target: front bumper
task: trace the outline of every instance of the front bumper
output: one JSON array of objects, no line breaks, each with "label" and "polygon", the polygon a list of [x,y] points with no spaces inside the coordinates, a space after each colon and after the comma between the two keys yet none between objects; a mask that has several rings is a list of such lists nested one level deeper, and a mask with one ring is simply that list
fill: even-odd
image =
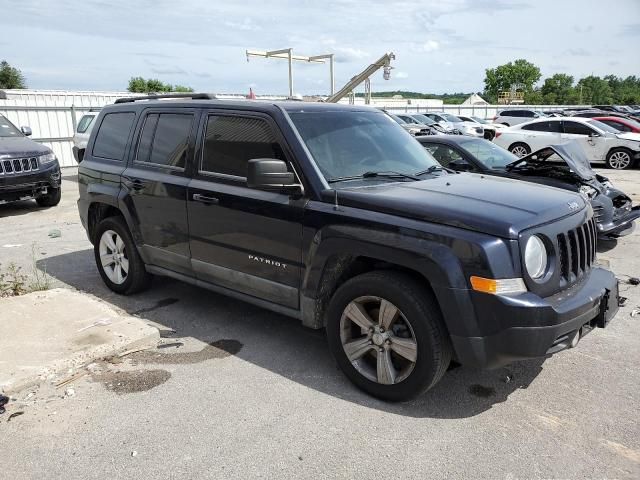
[{"label": "front bumper", "polygon": [[620,213],[616,211],[611,221],[599,223],[597,225],[599,237],[607,238],[617,238],[632,233],[635,227],[635,222],[640,216],[640,205],[639,205]]},{"label": "front bumper", "polygon": [[458,361],[464,365],[486,368],[496,368],[518,360],[540,357],[551,354],[568,347],[576,334],[583,334],[595,327],[605,327],[618,310],[618,283],[613,273],[605,269],[597,267],[592,269],[587,279],[565,291],[548,298],[542,298],[530,292],[515,296],[502,296],[471,292],[479,327],[484,335],[469,337],[451,336]]},{"label": "front bumper", "polygon": [[0,203],[16,201],[36,197],[40,194],[45,192],[48,188],[58,188],[60,185],[60,168],[58,162],[55,161],[48,164],[40,165],[38,170],[14,174],[4,174],[0,176]]}]

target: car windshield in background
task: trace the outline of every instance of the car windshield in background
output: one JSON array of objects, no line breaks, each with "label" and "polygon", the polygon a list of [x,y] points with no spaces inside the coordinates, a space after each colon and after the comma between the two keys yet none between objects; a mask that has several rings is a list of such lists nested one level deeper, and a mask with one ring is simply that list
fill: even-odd
[{"label": "car windshield in background", "polygon": [[345,177],[359,176],[371,172],[395,172],[405,175],[410,175],[440,166],[433,157],[401,127],[384,113],[360,111],[361,112],[317,112],[291,113],[290,117],[327,181]]},{"label": "car windshield in background", "polygon": [[504,169],[506,165],[515,161],[518,160],[518,157],[506,150],[488,141],[481,139],[470,139],[461,144],[461,146],[486,167],[492,169]]},{"label": "car windshield in background", "polygon": [[413,117],[415,118],[423,124],[426,125],[431,125],[437,123],[432,119],[424,115],[420,114],[415,114]]},{"label": "car windshield in background", "polygon": [[597,120],[588,120],[587,123],[603,131],[614,134],[618,134],[622,132],[604,123]]},{"label": "car windshield in background", "polygon": [[453,122],[459,122],[463,121],[459,118],[453,115],[444,113],[445,114],[440,114],[446,121]]},{"label": "car windshield in background", "polygon": [[403,125],[408,123],[403,119],[395,115],[391,114],[390,113],[390,117],[394,120],[399,124]]},{"label": "car windshield in background", "polygon": [[489,122],[485,120],[478,117],[473,116],[469,118],[471,118],[479,123],[484,124],[488,124]]},{"label": "car windshield in background", "polygon": [[11,122],[4,117],[0,115],[0,137],[19,137],[23,136],[22,132],[15,127]]}]

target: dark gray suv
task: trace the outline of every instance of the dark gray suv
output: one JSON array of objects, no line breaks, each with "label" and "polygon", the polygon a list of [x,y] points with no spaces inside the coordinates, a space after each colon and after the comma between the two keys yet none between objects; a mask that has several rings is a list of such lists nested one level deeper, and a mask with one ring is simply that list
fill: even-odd
[{"label": "dark gray suv", "polygon": [[28,138],[31,134],[31,129],[27,127],[17,128],[6,118],[0,114],[0,204],[19,200],[34,199],[41,207],[49,207],[57,205],[61,199],[60,170],[58,161],[54,153],[47,147]]}]

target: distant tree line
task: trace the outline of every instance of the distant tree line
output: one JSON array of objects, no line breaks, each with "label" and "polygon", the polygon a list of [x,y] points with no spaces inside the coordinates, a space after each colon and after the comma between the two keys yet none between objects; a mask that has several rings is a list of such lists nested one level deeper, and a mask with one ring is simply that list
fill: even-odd
[{"label": "distant tree line", "polygon": [[146,79],[142,77],[131,77],[129,81],[128,88],[128,92],[143,93],[180,92],[194,92],[193,88],[185,86],[179,85],[166,84],[159,80],[155,79]]},{"label": "distant tree line", "polygon": [[486,70],[485,81],[484,98],[491,103],[496,103],[500,91],[509,91],[513,85],[519,85],[519,90],[524,93],[524,100],[526,104],[568,105],[573,104],[640,104],[640,77],[630,76],[623,78],[612,75],[601,77],[592,75],[582,78],[576,82],[573,76],[561,73],[555,74],[547,78],[540,86],[541,73],[538,67],[524,59],[520,59],[492,68]]},{"label": "distant tree line", "polygon": [[24,76],[20,70],[16,68],[11,66],[5,59],[0,62],[0,89],[23,89],[27,88],[26,81]]},{"label": "distant tree line", "polygon": [[[439,94],[435,94],[406,91],[385,91],[383,92],[376,92],[373,94],[375,97],[390,98],[396,95],[400,95],[404,98],[421,99],[441,99],[446,104],[460,104],[471,94],[467,93]],[[365,93],[356,93],[356,97],[364,97]]]}]

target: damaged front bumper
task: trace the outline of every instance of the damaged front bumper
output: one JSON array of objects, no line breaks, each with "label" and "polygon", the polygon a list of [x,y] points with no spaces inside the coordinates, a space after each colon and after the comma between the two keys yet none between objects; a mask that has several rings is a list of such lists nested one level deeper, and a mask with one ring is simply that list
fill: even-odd
[{"label": "damaged front bumper", "polygon": [[607,239],[614,239],[623,236],[628,235],[634,231],[635,226],[635,222],[640,216],[640,205],[633,207],[615,209],[613,217],[609,222],[598,222],[597,225],[598,233],[599,237]]}]

